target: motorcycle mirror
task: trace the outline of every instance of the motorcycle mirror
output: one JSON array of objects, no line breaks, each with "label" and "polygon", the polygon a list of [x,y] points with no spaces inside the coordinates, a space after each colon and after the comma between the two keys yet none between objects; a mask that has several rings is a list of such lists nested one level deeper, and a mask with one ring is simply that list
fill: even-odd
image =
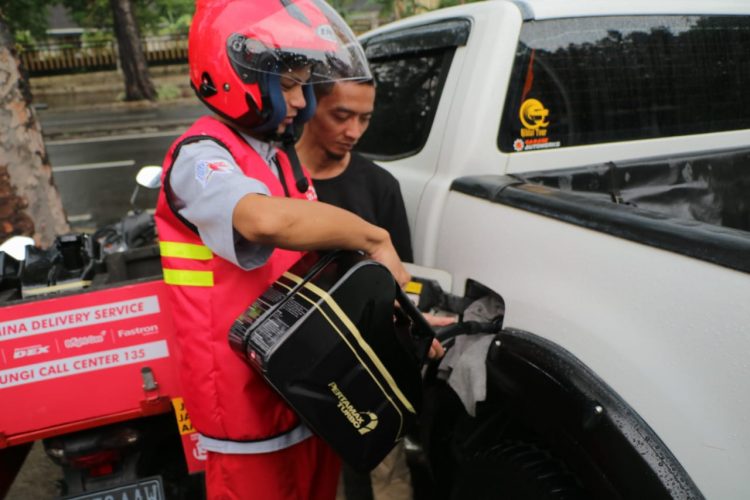
[{"label": "motorcycle mirror", "polygon": [[151,189],[155,189],[161,187],[161,180],[162,166],[143,166],[136,175],[136,182],[142,186]]},{"label": "motorcycle mirror", "polygon": [[35,243],[33,239],[27,236],[13,236],[0,245],[0,252],[4,252],[18,261],[21,261],[25,260],[26,254],[26,246],[34,246]]}]

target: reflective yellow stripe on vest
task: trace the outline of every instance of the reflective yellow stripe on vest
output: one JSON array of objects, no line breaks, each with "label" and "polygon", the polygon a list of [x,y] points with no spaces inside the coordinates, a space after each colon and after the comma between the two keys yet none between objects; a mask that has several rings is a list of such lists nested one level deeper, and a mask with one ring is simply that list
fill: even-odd
[{"label": "reflective yellow stripe on vest", "polygon": [[208,247],[201,245],[187,243],[177,242],[161,241],[159,245],[160,247],[160,252],[163,257],[167,257],[182,258],[200,260],[209,260],[214,256]]},{"label": "reflective yellow stripe on vest", "polygon": [[163,268],[164,282],[170,285],[196,286],[211,287],[214,285],[213,272],[209,271],[201,271],[187,270],[171,269]]},{"label": "reflective yellow stripe on vest", "polygon": [[[160,241],[160,252],[162,257],[173,258],[179,258],[197,260],[209,260],[213,258],[211,250],[206,246],[188,243],[178,242]],[[213,272],[209,271],[201,271],[164,268],[163,270],[165,283],[172,285],[193,286],[210,287],[214,285]]]}]

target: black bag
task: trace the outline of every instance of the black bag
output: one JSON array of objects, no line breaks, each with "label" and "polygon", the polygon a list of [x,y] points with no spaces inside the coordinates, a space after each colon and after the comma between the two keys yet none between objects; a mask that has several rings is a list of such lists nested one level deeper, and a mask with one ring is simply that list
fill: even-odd
[{"label": "black bag", "polygon": [[388,269],[356,252],[339,251],[328,254],[309,253],[280,278],[236,320],[230,331],[230,344],[252,366],[257,369],[315,433],[323,439],[355,470],[366,472],[378,465],[400,439],[414,428],[422,401],[422,383],[420,369],[435,335],[420,313],[398,286]]}]

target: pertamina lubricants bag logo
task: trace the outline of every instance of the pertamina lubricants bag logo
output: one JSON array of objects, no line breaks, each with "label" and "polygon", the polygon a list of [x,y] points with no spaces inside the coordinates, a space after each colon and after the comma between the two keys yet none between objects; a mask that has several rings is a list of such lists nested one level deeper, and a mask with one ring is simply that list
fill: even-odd
[{"label": "pertamina lubricants bag logo", "polygon": [[331,382],[327,385],[331,391],[338,400],[338,408],[345,417],[358,431],[362,435],[374,430],[378,424],[378,418],[375,413],[366,411],[359,411],[355,408],[341,391],[336,382]]}]

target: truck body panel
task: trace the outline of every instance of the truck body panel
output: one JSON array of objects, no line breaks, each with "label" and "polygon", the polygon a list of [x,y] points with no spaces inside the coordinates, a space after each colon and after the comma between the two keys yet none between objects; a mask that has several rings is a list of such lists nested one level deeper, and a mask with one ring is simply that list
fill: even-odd
[{"label": "truck body panel", "polygon": [[[744,353],[750,346],[750,335],[741,325],[750,325],[750,280],[746,274],[692,258],[679,255],[461,193],[452,191],[446,203],[435,265],[452,273],[457,286],[472,278],[500,294],[506,306],[505,326],[528,331],[554,342],[578,357],[634,408],[672,450],[703,493],[710,498],[741,498],[749,493],[741,478],[750,465],[750,434],[746,419],[750,389],[750,368],[744,361]],[[480,232],[465,221],[477,216],[492,221],[491,229]]]},{"label": "truck body panel", "polygon": [[[749,130],[746,111],[730,104],[706,108],[702,92],[738,92],[735,102],[744,102],[744,91],[720,83],[750,81],[743,59],[749,51],[746,38],[729,38],[716,44],[707,32],[746,32],[750,6],[743,2],[557,2],[541,0],[484,2],[445,9],[399,21],[362,36],[379,87],[373,124],[360,148],[399,179],[406,202],[417,264],[438,268],[452,274],[453,294],[463,294],[476,283],[498,295],[505,305],[504,327],[538,337],[575,357],[656,434],[700,490],[686,495],[713,498],[746,498],[750,491],[745,475],[750,466],[750,367],[745,359],[750,343],[750,240],[747,195]],[[586,108],[585,102],[572,105],[571,96],[551,57],[588,49],[586,38],[599,29],[604,34],[600,53],[605,54],[609,29],[615,46],[627,37],[635,80],[650,81],[664,51],[686,50],[690,44],[707,54],[704,65],[674,67],[675,87],[638,88],[616,109],[577,115],[613,125],[611,137],[589,130],[569,111]],[[428,86],[434,112],[422,124],[424,140],[398,151],[383,133],[378,108],[399,97],[397,90],[381,85],[382,67],[399,62],[399,38],[408,34],[412,55],[449,54],[434,76],[425,72],[425,83],[442,77],[443,85]],[[468,35],[459,42],[421,48],[413,38],[428,25],[435,32],[459,19],[468,22]],[[508,146],[506,121],[536,119],[518,139],[534,138],[547,149]],[[605,95],[620,82],[602,66],[602,81],[585,91]],[[548,85],[532,115],[524,115],[522,104],[536,97],[528,91],[546,80]],[[701,108],[695,123],[680,99],[691,98],[692,82]],[[717,73],[709,54],[725,52],[736,62]],[[548,148],[544,136],[558,124],[562,140]],[[600,61],[595,50],[586,59],[569,59],[571,68]],[[512,394],[511,373],[497,378],[505,395]],[[618,119],[634,119],[633,126],[618,136]],[[554,416],[525,415],[542,420],[541,427],[555,427]],[[662,106],[660,98],[673,92],[679,99]],[[653,61],[640,48],[652,42]],[[623,100],[622,89],[613,89],[610,96]],[[557,26],[568,38],[555,39]],[[697,27],[695,39],[682,35]]]}]

